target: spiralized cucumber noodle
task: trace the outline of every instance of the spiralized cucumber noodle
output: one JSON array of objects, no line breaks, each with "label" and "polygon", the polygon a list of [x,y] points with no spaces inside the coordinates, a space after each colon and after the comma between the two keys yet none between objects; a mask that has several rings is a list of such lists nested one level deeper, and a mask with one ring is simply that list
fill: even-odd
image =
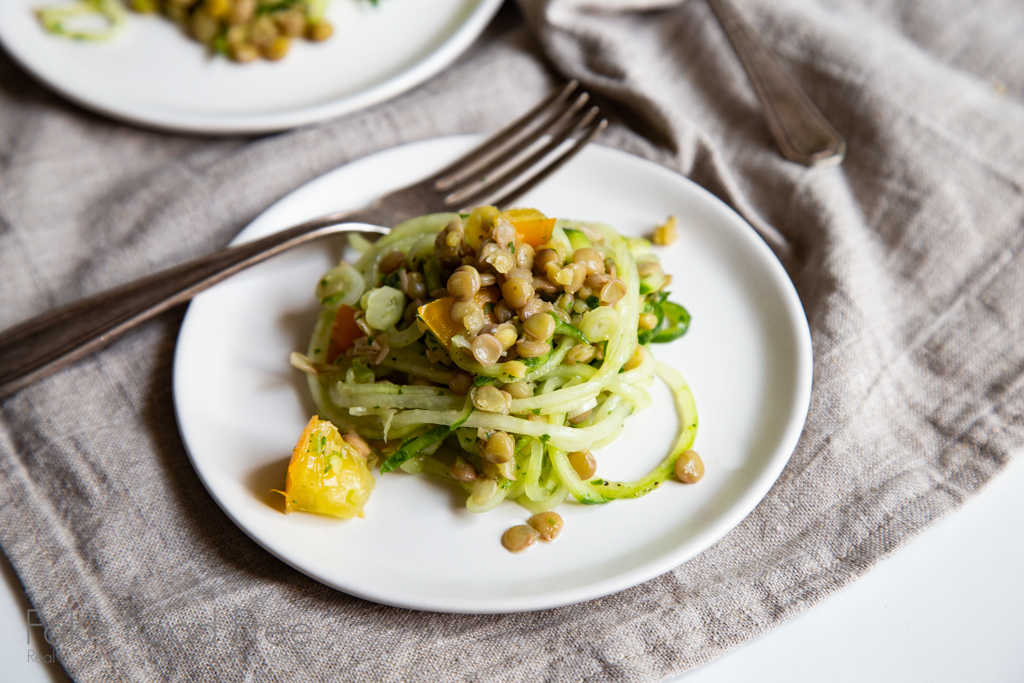
[{"label": "spiralized cucumber noodle", "polygon": [[[502,214],[490,206],[467,215],[433,214],[406,221],[373,244],[355,236],[351,244],[362,255],[354,265],[343,263],[323,276],[316,290],[323,306],[306,354],[292,354],[292,364],[307,372],[310,390],[321,417],[370,441],[382,457],[381,472],[427,473],[456,482],[468,493],[467,508],[478,513],[492,509],[505,499],[515,500],[534,513],[549,510],[570,496],[581,503],[595,504],[644,495],[671,478],[677,457],[692,446],[697,426],[696,407],[686,382],[676,370],[655,360],[649,344],[673,340],[685,332],[690,316],[662,291],[671,280],[661,269],[648,241],[624,237],[608,225],[558,220],[536,247],[528,249],[520,228],[538,225],[539,212]],[[544,299],[531,305],[557,322],[543,354],[516,358],[519,346],[504,344],[500,359],[483,362],[473,339],[489,333],[500,338],[502,321],[521,341],[531,339],[515,309],[500,316],[502,282],[523,269],[524,250],[539,256],[545,248],[555,252],[556,266],[547,271],[555,280],[571,276],[574,255],[600,253],[601,276],[586,283],[602,286],[612,281],[612,290],[567,285],[555,292],[536,290]],[[679,429],[675,444],[660,464],[644,478],[627,483],[580,477],[569,456],[612,444],[633,412],[649,407],[655,375],[667,384],[674,397]],[[444,324],[449,309],[446,279],[458,261],[474,264],[499,300],[482,303],[487,325],[475,331],[454,322],[456,334],[447,340]],[[515,243],[507,244],[519,270],[508,271],[506,256],[484,264],[485,243],[496,236],[503,220],[516,229]],[[503,462],[487,456],[488,439],[503,431],[515,443],[511,460]],[[455,477],[455,463],[474,472],[475,480]],[[469,392],[456,390],[468,373],[473,382]],[[399,270],[381,272],[399,261]]]}]

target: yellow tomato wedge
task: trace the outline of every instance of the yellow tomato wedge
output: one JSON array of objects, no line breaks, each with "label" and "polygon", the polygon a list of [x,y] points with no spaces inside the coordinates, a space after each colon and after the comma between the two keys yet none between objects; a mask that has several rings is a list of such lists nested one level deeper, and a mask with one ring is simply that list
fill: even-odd
[{"label": "yellow tomato wedge", "polygon": [[355,340],[364,334],[355,321],[356,309],[342,303],[338,308],[332,325],[326,361],[331,363],[347,350],[352,347]]},{"label": "yellow tomato wedge", "polygon": [[528,244],[535,249],[542,244],[550,240],[556,219],[548,218],[538,210],[527,208],[513,208],[498,214],[497,218],[504,218],[512,224],[518,234],[520,243]]},{"label": "yellow tomato wedge", "polygon": [[[416,315],[445,348],[449,348],[453,337],[458,334],[466,334],[466,329],[460,323],[456,323],[450,316],[451,305],[455,300],[451,297],[444,297],[418,307]],[[482,287],[473,298],[485,311],[485,319],[491,324],[499,321],[486,304],[493,306],[500,298],[500,293],[495,286]]]},{"label": "yellow tomato wedge", "polygon": [[286,512],[303,511],[346,518],[363,517],[363,508],[376,484],[366,462],[342,437],[333,424],[314,416],[310,420],[293,451],[285,482]]},{"label": "yellow tomato wedge", "polygon": [[451,297],[444,297],[420,306],[417,310],[418,318],[425,324],[427,328],[446,349],[450,344],[453,336],[465,332],[463,326],[453,321],[450,315],[451,304],[455,300]]}]

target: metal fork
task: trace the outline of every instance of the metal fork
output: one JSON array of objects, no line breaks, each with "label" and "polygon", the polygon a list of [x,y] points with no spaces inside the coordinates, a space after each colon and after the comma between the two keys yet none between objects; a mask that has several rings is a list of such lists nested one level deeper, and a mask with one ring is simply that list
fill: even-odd
[{"label": "metal fork", "polygon": [[0,399],[105,346],[134,327],[244,269],[301,244],[336,234],[356,231],[376,237],[389,231],[379,224],[391,225],[420,214],[461,210],[486,203],[507,206],[555,172],[601,132],[608,125],[596,106],[586,107],[590,96],[573,81],[461,158],[426,179],[377,199],[369,207],[324,216],[246,244],[228,248],[29,320],[0,334]]},{"label": "metal fork", "polygon": [[708,0],[708,3],[734,48],[762,105],[768,127],[783,156],[792,161],[811,167],[831,166],[843,162],[847,148],[845,140],[831,125],[810,99],[779,59],[759,38],[757,33],[743,17],[730,0]]}]

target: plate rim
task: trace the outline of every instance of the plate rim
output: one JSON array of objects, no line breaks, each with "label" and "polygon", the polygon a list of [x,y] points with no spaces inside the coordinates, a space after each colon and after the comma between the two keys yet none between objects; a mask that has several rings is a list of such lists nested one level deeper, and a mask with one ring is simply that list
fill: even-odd
[{"label": "plate rim", "polygon": [[13,49],[4,39],[0,29],[0,47],[17,65],[34,79],[63,98],[85,109],[117,121],[161,132],[180,133],[217,136],[263,134],[285,131],[349,114],[389,100],[414,88],[442,72],[464,53],[484,32],[503,4],[504,0],[474,0],[477,4],[470,14],[448,37],[442,44],[408,68],[364,90],[323,103],[280,112],[252,115],[196,115],[185,113],[168,114],[142,106],[121,106],[93,98],[41,73],[29,57]]},{"label": "plate rim", "polygon": [[[185,314],[176,340],[172,371],[172,391],[175,419],[189,460],[210,496],[239,529],[270,554],[307,576],[339,592],[379,604],[420,611],[465,614],[511,614],[559,608],[605,597],[657,578],[692,559],[723,538],[746,518],[766,496],[788,463],[803,431],[810,408],[814,362],[811,335],[805,311],[790,277],[770,247],[750,224],[717,196],[684,175],[650,160],[619,149],[594,143],[583,150],[583,154],[607,154],[629,163],[640,163],[655,172],[687,184],[744,229],[738,232],[758,252],[780,286],[778,290],[793,323],[786,328],[793,333],[796,379],[794,383],[793,414],[779,438],[777,447],[759,475],[716,522],[688,542],[684,550],[666,552],[657,559],[625,572],[573,589],[492,599],[481,609],[476,598],[461,603],[450,598],[416,595],[415,600],[396,598],[371,589],[341,585],[335,580],[299,565],[298,561],[279,553],[250,531],[220,499],[207,481],[187,440],[181,418],[178,385],[181,375],[178,371],[181,340],[188,326],[189,310]],[[375,152],[353,160],[304,183],[266,208],[231,241],[232,246],[262,235],[257,229],[252,236],[246,234],[259,218],[321,178],[349,165],[377,155],[442,141],[482,140],[482,135],[457,135],[428,138]]]}]

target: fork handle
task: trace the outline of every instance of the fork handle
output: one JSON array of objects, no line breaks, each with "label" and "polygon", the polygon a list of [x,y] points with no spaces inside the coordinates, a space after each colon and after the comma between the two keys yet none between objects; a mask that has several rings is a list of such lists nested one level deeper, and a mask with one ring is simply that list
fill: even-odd
[{"label": "fork handle", "polygon": [[845,140],[828,122],[776,56],[759,38],[754,30],[739,13],[730,0],[707,0],[710,6],[734,48],[762,105],[770,131],[784,157],[792,161],[811,167],[838,164],[843,160],[846,150]]},{"label": "fork handle", "polygon": [[246,268],[303,243],[333,234],[355,230],[368,233],[384,234],[388,229],[373,225],[349,225],[373,217],[372,211],[340,213],[317,219],[245,244],[225,249],[64,307],[25,322],[0,334],[0,399],[39,379],[103,347],[143,322],[176,305],[187,301],[209,287]]}]

